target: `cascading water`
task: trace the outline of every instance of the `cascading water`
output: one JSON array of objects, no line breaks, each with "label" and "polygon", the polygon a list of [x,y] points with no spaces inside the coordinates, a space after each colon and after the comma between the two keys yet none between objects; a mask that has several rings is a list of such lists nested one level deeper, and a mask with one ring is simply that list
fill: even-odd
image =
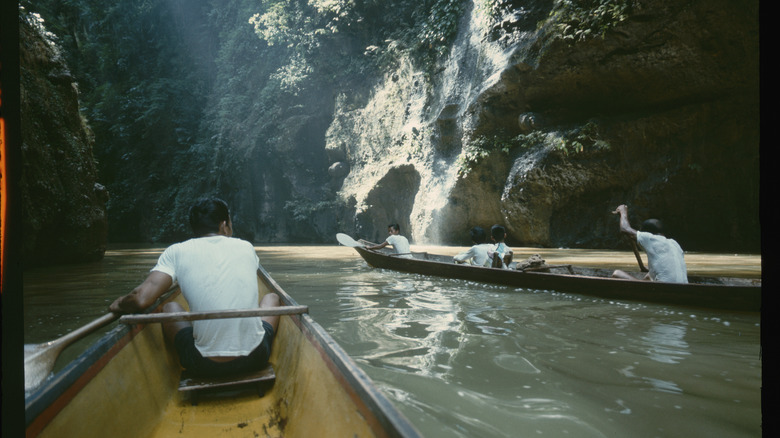
[{"label": "cascading water", "polygon": [[[468,138],[475,114],[470,109],[484,91],[497,83],[517,46],[505,47],[487,38],[490,20],[485,12],[475,0],[469,7],[461,22],[459,33],[445,62],[443,71],[426,82],[424,73],[414,70],[411,62],[404,62],[375,89],[364,108],[350,109],[346,97],[337,102],[336,116],[327,134],[328,149],[341,150],[351,168],[339,196],[346,201],[354,197],[357,232],[362,235],[377,238],[383,236],[385,224],[395,220],[408,227],[404,232],[416,243],[441,244],[442,209],[449,203],[449,196],[458,178],[457,167],[453,165]],[[417,187],[416,192],[400,193],[410,187]],[[392,173],[402,165],[406,171]]]}]

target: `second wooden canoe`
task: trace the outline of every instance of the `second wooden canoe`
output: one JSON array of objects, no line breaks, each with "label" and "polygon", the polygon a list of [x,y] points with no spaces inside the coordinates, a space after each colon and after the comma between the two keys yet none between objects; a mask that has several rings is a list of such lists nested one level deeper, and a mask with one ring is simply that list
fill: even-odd
[{"label": "second wooden canoe", "polygon": [[354,247],[369,266],[404,272],[503,285],[519,288],[565,292],[609,299],[625,300],[692,307],[740,311],[759,312],[761,307],[761,280],[723,277],[690,277],[688,284],[625,280],[610,277],[611,270],[572,266],[566,266],[545,272],[520,271],[515,269],[498,269],[453,263],[453,257],[426,253],[413,253],[414,258],[397,257],[388,251],[368,250],[362,247]]}]

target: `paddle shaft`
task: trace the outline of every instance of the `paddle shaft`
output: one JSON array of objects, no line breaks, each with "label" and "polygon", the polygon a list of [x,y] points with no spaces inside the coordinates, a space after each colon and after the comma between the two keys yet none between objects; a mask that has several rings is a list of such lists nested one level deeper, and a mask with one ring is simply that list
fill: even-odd
[{"label": "paddle shaft", "polygon": [[66,345],[102,327],[116,319],[119,315],[112,313],[107,313],[101,317],[81,327],[54,341],[52,341],[48,344],[59,343]]},{"label": "paddle shaft", "polygon": [[[60,352],[74,342],[94,332],[115,320],[121,315],[113,313],[108,313],[97,319],[55,340],[43,344],[25,345],[24,352],[25,384],[25,390],[29,390],[39,386],[52,370]],[[166,293],[170,293],[178,287],[175,283]]]},{"label": "paddle shaft", "polygon": [[138,324],[201,320],[252,317],[275,316],[308,313],[308,306],[302,306],[283,306],[266,308],[250,309],[242,309],[218,311],[206,312],[180,312],[124,315],[118,321],[123,324]]},{"label": "paddle shaft", "polygon": [[631,240],[632,248],[633,246],[633,251],[639,266],[641,272],[646,272],[648,271],[645,267],[641,258],[637,244],[635,240]]}]

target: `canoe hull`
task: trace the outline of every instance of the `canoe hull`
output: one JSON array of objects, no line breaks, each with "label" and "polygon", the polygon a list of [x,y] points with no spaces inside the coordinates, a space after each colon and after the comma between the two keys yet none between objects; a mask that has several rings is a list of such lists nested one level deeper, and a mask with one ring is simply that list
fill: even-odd
[{"label": "canoe hull", "polygon": [[[645,281],[635,281],[589,275],[578,275],[538,272],[527,272],[471,266],[444,261],[452,258],[424,253],[416,254],[414,259],[395,257],[389,254],[356,247],[355,249],[369,266],[425,275],[429,275],[536,290],[551,290],[592,296],[607,299],[626,300],[694,307],[756,312],[761,310],[761,285],[747,280],[733,280],[742,284],[729,285],[720,280],[705,284],[692,283],[681,284]],[[586,270],[591,273],[597,270]]]},{"label": "canoe hull", "polygon": [[[261,399],[252,389],[204,397],[194,406],[177,391],[180,369],[175,352],[164,341],[160,324],[152,324],[116,327],[71,364],[26,397],[27,436],[53,437],[86,436],[136,437],[201,436],[283,436],[287,437],[336,436],[418,437],[417,431],[323,329],[307,314],[281,317],[270,360],[277,374],[275,385]],[[286,305],[297,305],[262,268],[258,272],[258,285],[261,295],[271,292],[278,293]],[[169,299],[184,302],[179,293]]]}]

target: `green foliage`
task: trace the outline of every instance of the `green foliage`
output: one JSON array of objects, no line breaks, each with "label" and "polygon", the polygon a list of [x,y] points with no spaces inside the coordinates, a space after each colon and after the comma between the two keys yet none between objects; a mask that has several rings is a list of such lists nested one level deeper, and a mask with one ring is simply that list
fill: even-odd
[{"label": "green foliage", "polygon": [[536,144],[542,144],[547,148],[557,152],[565,156],[571,156],[597,152],[610,149],[610,145],[607,141],[603,139],[599,125],[594,121],[589,121],[584,125],[570,130],[562,131],[551,131],[546,133],[536,132],[526,135],[520,135],[515,139],[520,144],[528,146]]},{"label": "green foliage", "polygon": [[[465,8],[463,0],[362,0],[312,0],[306,1],[264,0],[263,11],[255,13],[249,20],[259,38],[270,46],[280,46],[293,51],[316,72],[326,71],[331,72],[338,78],[347,74],[363,74],[366,70],[394,64],[394,59],[405,53],[410,53],[421,66],[430,67],[447,51],[457,34],[459,20]],[[334,46],[344,47],[345,39],[364,42],[359,47],[365,49],[360,53],[352,53],[348,56],[333,56],[332,50]],[[363,59],[361,64],[355,65],[354,59]]]},{"label": "green foliage", "polygon": [[[179,163],[202,167],[207,156],[190,152],[201,136],[201,122],[211,75],[211,33],[202,27],[208,4],[205,0],[193,1],[120,0],[108,3],[97,0],[41,0],[23,2],[25,7],[39,13],[56,36],[70,69],[78,81],[82,111],[95,136],[94,154],[100,165],[100,182],[107,186],[110,196],[108,207],[110,240],[138,239],[139,218],[168,203],[180,188]],[[155,225],[155,235],[172,237],[161,219]]]},{"label": "green foliage", "polygon": [[[200,191],[237,193],[235,172],[276,175],[278,169],[295,164],[297,181],[281,181],[297,194],[297,184],[321,186],[328,177],[311,139],[318,137],[317,129],[324,130],[329,96],[364,86],[405,56],[431,71],[453,43],[466,0],[147,0],[117,0],[109,3],[99,0],[21,0],[27,10],[41,15],[57,40],[79,85],[82,110],[95,136],[95,157],[100,163],[100,180],[109,190],[110,240],[125,240],[174,238],[180,231],[176,215],[159,213],[172,204],[188,205],[189,199]],[[304,130],[291,128],[290,120],[314,122]],[[247,170],[248,159],[263,161],[258,169]],[[300,215],[312,208],[298,207],[293,213]],[[418,138],[409,147],[420,148]]]},{"label": "green foliage", "polygon": [[577,152],[606,150],[610,149],[610,145],[607,141],[603,139],[599,125],[593,121],[589,121],[580,129],[574,131],[574,140]]},{"label": "green foliage", "polygon": [[458,26],[459,21],[464,9],[463,1],[455,0],[438,0],[433,3],[425,20],[421,21],[416,39],[417,43],[416,48],[417,51],[426,55],[433,60],[445,54],[457,34]]},{"label": "green foliage", "polygon": [[304,57],[300,55],[296,55],[291,58],[288,64],[282,66],[270,76],[270,80],[273,82],[273,86],[279,90],[290,94],[296,96],[306,88],[306,82],[311,76],[314,70],[312,66],[308,63]]},{"label": "green foliage", "polygon": [[479,0],[476,5],[485,15],[495,21],[509,12],[519,8],[514,5],[513,0]]},{"label": "green foliage", "polygon": [[296,196],[293,201],[287,201],[284,206],[284,210],[290,214],[295,221],[304,223],[314,218],[317,213],[330,210],[338,209],[342,207],[341,202],[337,200],[315,201]]},{"label": "green foliage", "polygon": [[610,144],[603,138],[598,122],[590,121],[584,125],[569,130],[559,131],[536,131],[526,134],[521,134],[510,138],[500,135],[490,137],[480,136],[474,139],[465,146],[456,161],[459,178],[466,177],[475,166],[485,159],[495,154],[503,154],[507,159],[510,152],[528,150],[536,148],[545,148],[565,156],[572,156],[588,154],[610,149]]},{"label": "green foliage", "polygon": [[477,164],[486,158],[494,154],[499,153],[505,155],[517,145],[515,139],[508,139],[504,136],[498,135],[492,136],[480,136],[465,144],[461,152],[456,160],[457,173],[460,178],[465,178]]},{"label": "green foliage", "polygon": [[599,36],[603,38],[605,33],[627,19],[633,5],[633,0],[557,0],[550,14],[549,22],[553,24],[557,32],[556,37],[572,42],[581,41]]},{"label": "green foliage", "polygon": [[514,140],[519,148],[524,149],[530,149],[537,146],[546,144],[549,134],[545,132],[541,131],[534,131],[528,134],[521,134],[514,138]]}]

